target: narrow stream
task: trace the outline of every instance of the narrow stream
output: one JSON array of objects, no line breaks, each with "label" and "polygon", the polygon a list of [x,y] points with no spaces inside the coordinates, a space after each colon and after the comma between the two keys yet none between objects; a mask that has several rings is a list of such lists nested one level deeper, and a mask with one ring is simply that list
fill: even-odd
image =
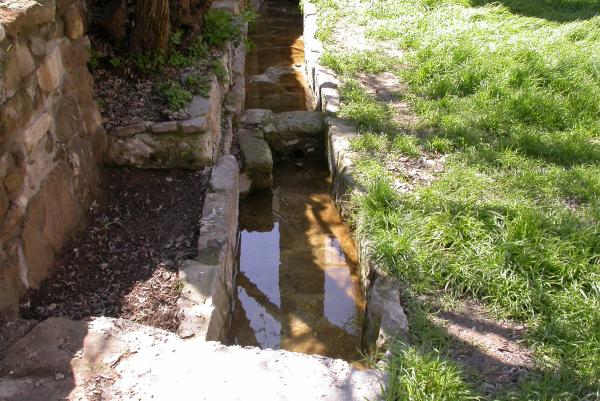
[{"label": "narrow stream", "polygon": [[[357,252],[349,231],[337,211],[329,194],[330,178],[326,162],[301,165],[289,163],[275,164],[273,191],[267,193],[255,194],[240,202],[238,267],[236,297],[228,343],[316,354],[353,361],[359,359],[360,334],[364,309],[364,298],[357,272]],[[250,37],[257,47],[247,57],[247,97],[246,108],[267,108],[277,112],[297,110],[306,110],[306,85],[302,71],[303,65],[302,17],[296,0],[267,0],[264,4],[255,30],[250,32]]]}]

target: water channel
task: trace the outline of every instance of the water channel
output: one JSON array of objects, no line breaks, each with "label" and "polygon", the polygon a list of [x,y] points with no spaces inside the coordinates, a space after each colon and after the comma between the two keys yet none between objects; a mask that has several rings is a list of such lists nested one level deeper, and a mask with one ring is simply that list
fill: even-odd
[{"label": "water channel", "polygon": [[[263,348],[282,349],[355,361],[359,358],[360,333],[364,311],[364,298],[357,272],[357,251],[348,228],[343,222],[334,205],[329,193],[330,177],[325,160],[321,163],[282,163],[274,165],[274,183],[272,192],[254,194],[240,202],[238,266],[236,296],[230,334],[229,343]],[[247,95],[246,108],[267,108],[275,112],[306,110],[306,85],[303,72],[302,16],[296,0],[267,0],[262,7],[256,27],[248,35],[257,47],[247,55]]]}]

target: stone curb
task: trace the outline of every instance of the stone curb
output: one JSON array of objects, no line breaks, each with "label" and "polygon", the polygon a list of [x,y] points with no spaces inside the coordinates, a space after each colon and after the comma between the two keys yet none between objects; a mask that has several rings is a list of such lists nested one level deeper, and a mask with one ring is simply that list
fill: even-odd
[{"label": "stone curb", "polygon": [[[317,8],[313,3],[304,2],[304,33],[306,74],[317,110],[325,113],[327,129],[327,157],[332,179],[332,194],[334,202],[346,220],[352,213],[349,201],[353,194],[365,192],[365,188],[359,185],[355,177],[354,161],[356,156],[350,146],[351,140],[359,134],[350,122],[336,117],[340,104],[339,80],[335,73],[319,64],[320,57],[323,53],[323,45],[316,37],[318,26]],[[361,280],[366,291],[367,304],[361,339],[362,348],[369,351],[387,350],[396,338],[407,340],[409,335],[409,325],[400,300],[400,283],[378,272],[368,253],[370,248],[368,239],[355,233],[355,239],[359,253],[359,267]]]},{"label": "stone curb", "polygon": [[230,155],[224,155],[212,169],[210,182],[205,198],[200,225],[200,234],[198,242],[198,255],[195,259],[185,261],[178,274],[183,287],[177,304],[179,309],[178,316],[180,322],[178,333],[181,338],[198,338],[208,341],[226,341],[233,301],[234,289],[234,270],[237,250],[239,174],[236,159]]}]

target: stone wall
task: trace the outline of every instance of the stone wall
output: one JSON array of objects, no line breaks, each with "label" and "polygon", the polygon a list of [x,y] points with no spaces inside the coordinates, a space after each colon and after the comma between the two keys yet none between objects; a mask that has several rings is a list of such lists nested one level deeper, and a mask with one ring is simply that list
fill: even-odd
[{"label": "stone wall", "polygon": [[77,227],[91,200],[91,193],[97,181],[97,168],[106,147],[106,135],[101,123],[101,117],[93,98],[93,79],[86,66],[89,54],[89,39],[84,34],[87,25],[85,3],[81,0],[10,0],[0,3],[0,265],[0,317],[15,315],[18,309],[18,300],[29,287],[36,288],[51,272],[54,256]]},{"label": "stone wall", "polygon": [[[225,70],[225,75],[220,81],[214,72],[209,72],[210,89],[206,96],[195,95],[186,108],[186,114],[190,116],[188,120],[157,122],[140,120],[138,123],[113,129],[109,134],[109,149],[105,162],[122,166],[132,166],[140,168],[183,168],[196,169],[213,165],[224,154],[228,154],[231,146],[233,126],[238,122],[244,105],[245,87],[244,71],[246,54],[244,41],[247,31],[247,23],[242,29],[242,38],[236,42],[227,41],[219,52],[217,59]],[[244,2],[240,0],[217,0],[212,3],[211,8],[218,9],[237,15],[244,9]]]}]

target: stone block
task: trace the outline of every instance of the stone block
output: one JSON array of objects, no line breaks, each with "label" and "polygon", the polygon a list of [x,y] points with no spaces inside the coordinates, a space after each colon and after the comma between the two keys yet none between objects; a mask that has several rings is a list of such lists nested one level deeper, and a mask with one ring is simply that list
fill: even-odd
[{"label": "stone block", "polygon": [[34,146],[38,144],[46,135],[50,129],[53,120],[51,115],[47,113],[43,113],[33,121],[31,125],[23,132],[23,140],[28,151],[30,153]]},{"label": "stone block", "polygon": [[27,287],[38,288],[42,281],[47,277],[54,262],[54,250],[43,234],[43,230],[45,222],[46,210],[45,200],[43,196],[36,196],[29,202],[21,236],[23,244],[22,251],[24,256],[20,262],[20,270],[26,273]]},{"label": "stone block", "polygon": [[31,52],[28,46],[24,40],[18,40],[15,44],[16,57],[17,57],[21,75],[22,77],[26,77],[32,74],[35,70],[35,63]]},{"label": "stone block", "polygon": [[33,104],[31,99],[25,90],[20,90],[10,99],[0,106],[0,119],[4,124],[7,133],[13,134],[28,123],[32,115],[33,109]]},{"label": "stone block", "polygon": [[9,98],[13,97],[19,89],[22,79],[21,72],[17,55],[15,49],[10,49],[6,54],[6,61],[4,71],[4,87],[6,96]]},{"label": "stone block", "polygon": [[70,39],[74,40],[82,36],[84,31],[84,25],[81,16],[80,12],[77,6],[71,5],[65,12],[63,16],[64,26],[64,32],[66,36]]},{"label": "stone block", "polygon": [[121,138],[131,137],[135,135],[146,131],[146,125],[147,125],[145,121],[141,121],[134,124],[129,125],[116,128],[111,131],[111,135]]},{"label": "stone block", "polygon": [[200,117],[192,119],[181,121],[180,124],[182,130],[184,134],[188,134],[204,132],[208,129],[208,123],[206,117]]},{"label": "stone block", "polygon": [[58,99],[56,104],[54,113],[55,117],[55,131],[57,136],[60,140],[67,144],[74,135],[85,135],[85,129],[80,114],[77,102],[71,97],[65,95]]},{"label": "stone block", "polygon": [[212,145],[210,136],[206,133],[190,134],[171,133],[163,134],[140,133],[127,137],[111,137],[108,152],[106,156],[106,161],[117,165],[129,165],[142,168],[178,168],[197,169],[212,164]]},{"label": "stone block", "polygon": [[63,70],[62,60],[60,52],[58,48],[53,48],[46,56],[37,71],[37,76],[39,85],[45,92],[51,92],[57,89],[61,83],[62,80]]},{"label": "stone block", "polygon": [[244,162],[243,170],[247,173],[251,180],[253,190],[263,190],[270,189],[272,185],[272,177],[273,161],[270,148],[266,141],[249,131],[243,130],[239,130],[239,143]]},{"label": "stone block", "polygon": [[87,68],[86,64],[89,60],[90,50],[90,41],[86,35],[75,40],[69,41],[68,40],[64,41],[60,44],[60,49],[62,57],[63,66],[67,71],[74,70],[82,66]]},{"label": "stone block", "polygon": [[271,110],[263,109],[249,109],[245,111],[245,112],[240,121],[246,125],[254,126],[263,125],[268,121],[272,120],[273,113]]},{"label": "stone block", "polygon": [[9,205],[9,201],[8,196],[4,187],[5,186],[0,186],[0,220],[1,222],[4,218],[8,209]]},{"label": "stone block", "polygon": [[46,41],[40,36],[31,34],[29,38],[29,45],[32,53],[36,56],[44,56],[46,53],[47,48]]},{"label": "stone block", "polygon": [[173,133],[177,133],[178,131],[178,125],[177,121],[167,121],[169,122],[164,122],[155,124],[150,127],[151,132],[155,134]]},{"label": "stone block", "polygon": [[20,0],[11,2],[3,6],[0,10],[0,21],[4,26],[7,32],[14,36],[23,29],[41,25],[51,21],[55,18],[56,5],[55,0]]},{"label": "stone block", "polygon": [[400,340],[407,341],[409,337],[409,324],[400,301],[400,290],[399,283],[394,280],[383,276],[378,276],[369,291],[361,341],[362,348],[370,352],[388,350],[395,340]]},{"label": "stone block", "polygon": [[45,238],[57,253],[68,239],[68,234],[76,228],[83,213],[82,208],[75,194],[75,190],[73,182],[73,173],[67,166],[63,165],[55,168],[51,172],[36,196],[40,198],[45,205],[45,214],[43,228],[43,234]]}]

